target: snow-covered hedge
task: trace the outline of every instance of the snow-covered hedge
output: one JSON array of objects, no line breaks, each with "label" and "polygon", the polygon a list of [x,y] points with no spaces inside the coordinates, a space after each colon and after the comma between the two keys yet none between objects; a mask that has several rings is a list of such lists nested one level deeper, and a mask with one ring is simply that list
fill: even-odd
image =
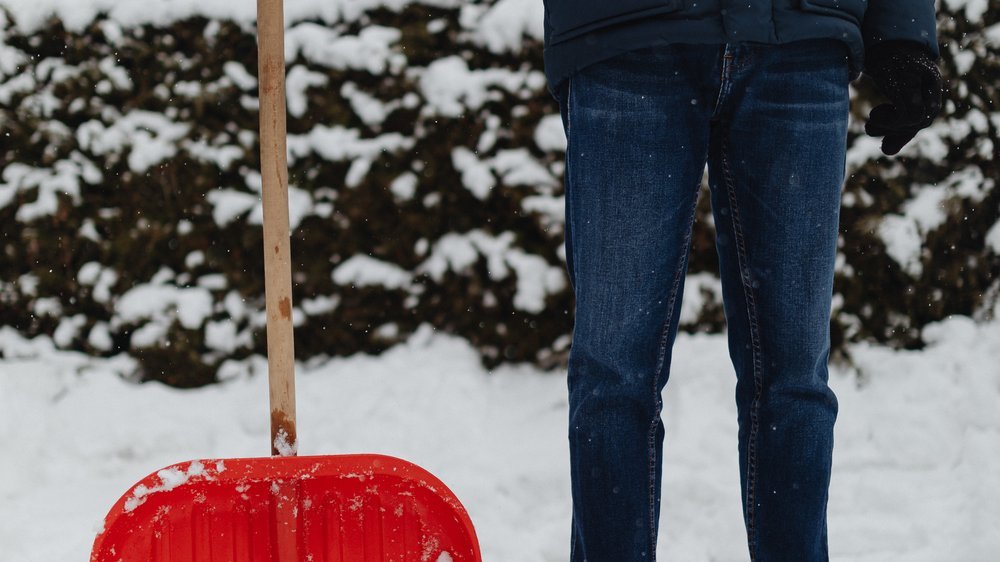
[{"label": "snow-covered hedge", "polygon": [[[376,353],[412,334],[422,322],[462,336],[478,347],[487,366],[510,360],[563,366],[572,328],[572,294],[564,271],[562,182],[564,139],[556,105],[546,91],[541,62],[541,0],[460,1],[352,0],[321,2],[287,0],[287,33],[290,193],[297,357],[304,360],[363,351]],[[59,347],[103,355],[126,353],[140,360],[139,378],[193,387],[235,375],[260,362],[245,359],[264,353],[263,274],[257,143],[256,53],[252,3],[67,0],[0,0],[0,323],[29,336],[50,335]],[[1000,63],[999,3],[948,1],[941,8],[944,67],[951,84],[944,116],[897,158],[881,158],[877,140],[862,136],[862,118],[877,100],[867,82],[857,82],[833,323],[835,358],[845,340],[868,339],[909,347],[921,345],[921,326],[953,313],[986,318],[1000,294],[1000,192],[997,188]],[[681,319],[684,331],[724,329],[708,198],[703,194]]]}]

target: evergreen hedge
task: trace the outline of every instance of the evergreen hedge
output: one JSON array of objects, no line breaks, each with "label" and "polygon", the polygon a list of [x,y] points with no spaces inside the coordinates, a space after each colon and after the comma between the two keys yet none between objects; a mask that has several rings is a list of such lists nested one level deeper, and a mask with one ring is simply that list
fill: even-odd
[{"label": "evergreen hedge", "polygon": [[[303,361],[384,349],[405,339],[424,323],[472,342],[488,368],[509,361],[526,361],[548,368],[563,368],[570,343],[573,304],[563,257],[563,147],[557,107],[545,89],[540,38],[525,35],[514,47],[489,43],[468,30],[474,19],[466,9],[410,3],[395,11],[380,6],[351,21],[296,20],[289,25],[289,134],[296,356]],[[58,346],[103,357],[126,353],[139,361],[135,377],[181,387],[201,386],[244,372],[265,352],[256,106],[256,47],[253,29],[239,22],[192,17],[167,24],[123,26],[103,13],[81,29],[67,29],[57,18],[30,32],[18,27],[15,13],[0,17],[0,245],[0,323],[28,337],[50,335]],[[943,116],[898,157],[885,158],[863,133],[863,119],[880,98],[866,77],[852,85],[853,114],[832,320],[834,360],[850,362],[845,343],[864,340],[914,350],[924,345],[922,326],[956,313],[990,321],[1000,298],[1000,142],[998,1],[985,4],[947,2],[939,10],[944,74],[949,83]],[[706,181],[698,208],[681,331],[720,332],[725,328]],[[454,75],[477,81],[482,87],[460,91]],[[483,14],[493,3],[478,3]]]}]

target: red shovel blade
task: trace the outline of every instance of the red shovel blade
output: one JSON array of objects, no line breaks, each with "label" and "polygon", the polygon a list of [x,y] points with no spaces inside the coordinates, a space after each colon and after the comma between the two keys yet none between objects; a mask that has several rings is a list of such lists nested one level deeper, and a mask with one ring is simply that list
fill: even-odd
[{"label": "red shovel blade", "polygon": [[95,540],[90,562],[480,562],[481,558],[473,524],[457,497],[438,479],[415,464],[391,456],[368,454],[353,455],[195,460],[173,465],[147,476],[119,499],[106,517],[104,528]]}]

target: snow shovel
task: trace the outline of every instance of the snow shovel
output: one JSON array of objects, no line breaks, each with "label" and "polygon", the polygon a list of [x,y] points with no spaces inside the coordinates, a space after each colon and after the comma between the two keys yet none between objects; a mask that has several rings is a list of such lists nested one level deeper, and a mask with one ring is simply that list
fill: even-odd
[{"label": "snow shovel", "polygon": [[282,0],[258,0],[261,171],[263,179],[265,282],[271,415],[271,457],[193,460],[166,467],[144,478],[123,495],[111,509],[93,545],[90,562],[481,562],[478,542],[471,520],[459,500],[439,479],[413,463],[391,456],[372,454],[298,457],[295,419],[289,226],[288,219],[284,78],[284,28]]}]

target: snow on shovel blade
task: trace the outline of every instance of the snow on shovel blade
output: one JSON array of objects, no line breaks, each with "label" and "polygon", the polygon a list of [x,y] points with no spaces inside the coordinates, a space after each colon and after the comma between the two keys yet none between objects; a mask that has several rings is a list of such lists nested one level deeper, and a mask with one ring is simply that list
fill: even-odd
[{"label": "snow on shovel blade", "polygon": [[390,456],[370,454],[197,460],[173,465],[149,475],[121,497],[108,514],[102,532],[96,537],[90,562],[477,562],[481,561],[477,538],[470,518],[456,496],[436,477],[413,463]]}]

